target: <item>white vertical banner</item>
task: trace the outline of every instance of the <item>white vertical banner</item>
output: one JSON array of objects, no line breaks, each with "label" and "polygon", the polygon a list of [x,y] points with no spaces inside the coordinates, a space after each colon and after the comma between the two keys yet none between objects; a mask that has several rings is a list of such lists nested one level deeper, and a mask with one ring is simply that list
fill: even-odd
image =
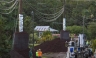
[{"label": "white vertical banner", "polygon": [[66,20],[67,19],[63,18],[63,29],[65,32],[66,28]]},{"label": "white vertical banner", "polygon": [[19,14],[19,32],[23,32],[23,15],[21,14]]}]

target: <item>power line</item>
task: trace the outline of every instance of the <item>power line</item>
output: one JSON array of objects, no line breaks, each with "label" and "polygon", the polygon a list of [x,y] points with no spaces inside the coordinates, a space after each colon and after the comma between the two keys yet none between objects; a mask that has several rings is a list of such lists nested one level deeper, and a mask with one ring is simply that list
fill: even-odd
[{"label": "power line", "polygon": [[63,13],[63,11],[59,14],[58,15],[58,16],[54,18],[49,20],[50,19],[44,19],[42,20],[46,22],[50,22],[54,21],[60,17]]},{"label": "power line", "polygon": [[[55,20],[62,15],[61,14],[63,13],[64,9],[63,7],[58,11],[51,14],[44,13],[36,9],[36,7],[33,7],[31,6],[34,9],[37,16],[36,16],[37,18],[42,20],[43,19],[43,21],[45,21],[45,22],[50,22]],[[28,3],[28,1],[26,1],[27,3],[30,4],[30,3]],[[37,14],[37,13],[39,13]],[[39,14],[39,15],[38,14]]]},{"label": "power line", "polygon": [[9,14],[15,9],[18,4],[18,0],[15,5],[12,9],[10,9],[12,10],[6,13],[4,13],[0,12],[2,14]]},{"label": "power line", "polygon": [[[24,0],[28,3],[26,4],[29,4],[30,6],[31,7],[30,10],[32,8],[33,9],[37,12],[41,14],[42,15],[46,15],[47,16],[52,15],[56,15],[59,11],[60,13],[60,10],[62,10],[63,6],[62,6],[57,9],[62,8],[58,11],[54,13],[50,14],[49,14],[42,12],[38,10],[34,7],[32,7],[30,4],[32,4],[27,2],[29,1]],[[50,9],[50,8],[49,7],[49,9]]]},{"label": "power line", "polygon": [[[52,19],[56,18],[62,14],[64,10],[63,8],[59,11],[61,12],[59,12],[55,15],[51,16],[53,15],[49,16],[45,16],[41,18],[43,18],[52,20],[50,19]],[[37,16],[38,18],[38,15]],[[40,15],[40,17],[41,17],[41,16]]]},{"label": "power line", "polygon": [[43,19],[43,21],[50,22],[55,20],[59,17],[60,17],[64,10],[64,8],[63,8],[59,11],[57,12],[59,13],[49,16],[44,16],[43,18],[43,14],[41,17],[41,13],[39,17],[37,14],[38,19]]},{"label": "power line", "polygon": [[11,3],[15,1],[16,0],[11,0],[13,1],[0,1],[2,3]]},{"label": "power line", "polygon": [[10,6],[12,7],[8,7],[5,9],[0,9],[1,10],[9,10],[13,8],[16,4],[18,1],[19,0],[17,0],[13,3],[14,4]]},{"label": "power line", "polygon": [[36,12],[40,13],[42,15],[46,15],[47,16],[51,15],[55,15],[59,13],[62,9],[63,7],[57,12],[52,14],[49,14],[41,12],[34,8]]}]

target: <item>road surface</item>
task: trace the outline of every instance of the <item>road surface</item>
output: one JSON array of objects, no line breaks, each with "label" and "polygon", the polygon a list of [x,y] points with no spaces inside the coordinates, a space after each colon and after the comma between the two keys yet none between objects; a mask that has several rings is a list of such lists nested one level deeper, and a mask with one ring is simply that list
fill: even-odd
[{"label": "road surface", "polygon": [[53,58],[66,58],[66,53],[64,52],[61,52],[57,53],[47,53],[43,54],[44,57]]}]

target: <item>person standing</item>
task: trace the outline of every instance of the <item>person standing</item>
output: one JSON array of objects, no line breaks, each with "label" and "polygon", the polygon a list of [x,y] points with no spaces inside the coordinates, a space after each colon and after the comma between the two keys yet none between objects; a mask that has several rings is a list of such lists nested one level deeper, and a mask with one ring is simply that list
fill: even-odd
[{"label": "person standing", "polygon": [[36,58],[38,58],[38,49],[36,52]]},{"label": "person standing", "polygon": [[42,58],[42,52],[40,48],[38,51],[38,58]]},{"label": "person standing", "polygon": [[32,58],[32,51],[30,49],[29,53],[29,57]]}]

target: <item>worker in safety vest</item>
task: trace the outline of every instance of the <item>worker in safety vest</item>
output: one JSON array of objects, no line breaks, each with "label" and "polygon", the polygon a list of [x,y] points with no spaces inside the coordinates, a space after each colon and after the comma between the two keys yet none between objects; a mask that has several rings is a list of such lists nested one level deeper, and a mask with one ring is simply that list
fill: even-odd
[{"label": "worker in safety vest", "polygon": [[40,48],[38,51],[38,58],[42,58],[42,52]]},{"label": "worker in safety vest", "polygon": [[38,49],[36,52],[36,58],[38,58]]},{"label": "worker in safety vest", "polygon": [[88,40],[86,43],[87,46],[90,44]]}]

